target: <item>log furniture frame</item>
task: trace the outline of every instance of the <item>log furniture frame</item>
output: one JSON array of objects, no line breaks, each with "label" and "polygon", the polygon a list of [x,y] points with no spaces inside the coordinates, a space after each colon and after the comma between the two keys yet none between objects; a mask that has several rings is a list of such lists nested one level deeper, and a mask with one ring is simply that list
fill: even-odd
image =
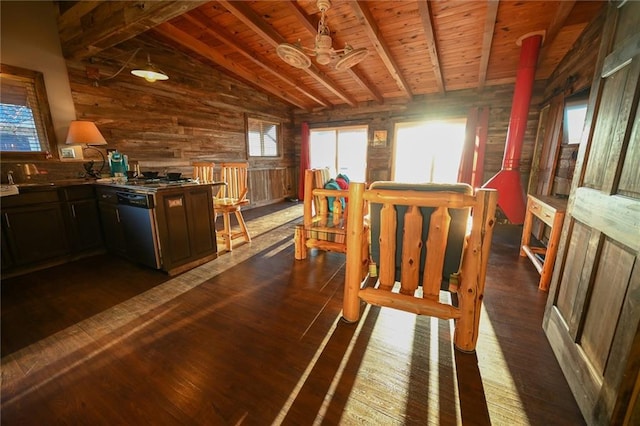
[{"label": "log furniture frame", "polygon": [[[328,167],[319,169],[305,169],[304,187],[303,223],[296,226],[294,238],[295,248],[295,260],[302,260],[307,258],[307,250],[313,248],[329,251],[346,253],[346,211],[343,211],[340,199],[348,197],[348,190],[324,189],[325,184],[330,180],[330,173]],[[328,208],[331,201],[333,212]]]},{"label": "log furniture frame", "polygon": [[[250,201],[247,197],[248,193],[248,164],[245,162],[225,162],[221,164],[220,178],[226,184],[221,186],[217,194],[214,198],[214,205],[215,215],[221,214],[223,218],[224,227],[222,231],[216,231],[216,235],[224,240],[227,251],[232,251],[233,247],[233,240],[242,236],[247,243],[251,243],[251,238],[245,222],[243,218],[241,210],[243,206],[249,205]],[[231,213],[234,213],[240,228],[239,231],[232,228],[230,217]]]},{"label": "log furniture frame", "polygon": [[[490,189],[479,189],[473,194],[456,193],[448,191],[432,191],[377,189],[373,183],[371,189],[365,189],[365,184],[352,182],[350,186],[347,231],[346,272],[343,305],[343,318],[348,322],[357,322],[360,316],[361,300],[367,303],[445,319],[455,319],[454,346],[462,352],[474,352],[477,342],[481,304],[484,294],[485,278],[495,219],[497,191]],[[449,283],[453,304],[440,302],[440,294],[450,220],[449,209],[462,209],[471,217],[463,247],[459,271]],[[367,238],[364,229],[364,213],[375,203],[382,204],[383,208],[379,210],[381,227],[380,241],[379,277],[374,288],[367,286],[369,281],[363,273],[365,265],[360,255],[361,241]],[[393,291],[396,286],[396,247],[402,247],[402,275],[399,294]],[[403,239],[397,240],[398,222],[396,211],[397,206],[408,206],[403,222]],[[420,280],[419,268],[421,251],[425,257],[422,291],[417,288]],[[420,207],[434,209],[427,222],[420,211]],[[429,229],[426,241],[422,241],[423,222]]]},{"label": "log furniture frame", "polygon": [[[520,252],[521,257],[527,256],[531,261],[540,275],[539,289],[543,291],[548,291],[552,276],[567,205],[567,200],[551,196],[535,195],[528,195],[527,207],[524,221]],[[534,216],[536,217],[551,228],[548,243],[546,247],[540,247],[531,245],[531,238]],[[544,256],[544,261],[538,258],[536,255]]]}]

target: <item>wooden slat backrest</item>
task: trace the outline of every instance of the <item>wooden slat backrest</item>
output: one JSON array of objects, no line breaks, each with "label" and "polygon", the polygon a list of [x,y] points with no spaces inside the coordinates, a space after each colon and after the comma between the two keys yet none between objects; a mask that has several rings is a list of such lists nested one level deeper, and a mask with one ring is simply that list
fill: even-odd
[{"label": "wooden slat backrest", "polygon": [[[419,314],[434,316],[444,319],[456,319],[456,331],[454,339],[456,347],[465,351],[474,351],[477,339],[480,307],[483,295],[487,263],[495,217],[497,194],[495,190],[480,189],[474,195],[444,191],[421,191],[405,189],[364,189],[363,183],[351,183],[349,194],[349,213],[347,221],[347,264],[343,313],[346,321],[358,321],[361,299],[371,304],[396,308]],[[458,279],[458,307],[439,302],[439,296],[451,217],[450,213],[453,209],[473,212],[470,229],[464,246]],[[359,288],[362,282],[360,249],[362,238],[366,238],[363,229],[363,215],[366,204],[370,206],[380,204],[380,231],[379,282],[376,288],[371,287]],[[422,279],[423,289],[421,297],[414,297],[420,281],[420,253],[423,249],[426,244],[426,261]],[[392,292],[396,279],[396,252],[402,246],[400,288],[398,293]],[[403,231],[398,230],[400,224],[396,213],[399,206],[407,206],[402,222]],[[427,221],[419,208],[433,208]],[[429,227],[426,242],[422,238],[423,227]]]},{"label": "wooden slat backrest", "polygon": [[[441,280],[443,287],[451,274],[457,272],[459,268],[469,214],[469,209],[448,209],[449,230],[447,234],[447,246]],[[466,184],[413,184],[384,181],[377,181],[370,184],[370,189],[410,190],[430,192],[439,191],[451,192],[471,195],[473,192],[471,187]],[[371,253],[373,261],[377,263],[380,250],[378,236],[382,222],[377,214],[383,206],[375,203],[371,205],[371,230],[372,234]],[[426,224],[432,214],[439,214],[434,207],[417,207],[414,215],[420,213],[424,223],[420,229],[422,241],[426,241],[431,229]],[[408,212],[408,206],[399,204],[394,211],[398,224],[396,231],[396,239],[401,240],[405,214]],[[396,247],[395,280],[401,282],[401,266],[402,246]],[[420,272],[425,271],[426,245],[420,249],[420,256],[416,258],[420,264],[416,266]],[[419,282],[422,283],[422,276],[419,274]]]},{"label": "wooden slat backrest", "polygon": [[193,174],[192,176],[195,181],[196,179],[201,183],[214,183],[214,170],[215,164],[212,162],[193,162]]},{"label": "wooden slat backrest", "polygon": [[226,183],[226,185],[221,186],[217,196],[219,198],[233,199],[238,201],[245,201],[248,193],[248,164],[244,162],[225,162],[221,164],[220,179]]}]

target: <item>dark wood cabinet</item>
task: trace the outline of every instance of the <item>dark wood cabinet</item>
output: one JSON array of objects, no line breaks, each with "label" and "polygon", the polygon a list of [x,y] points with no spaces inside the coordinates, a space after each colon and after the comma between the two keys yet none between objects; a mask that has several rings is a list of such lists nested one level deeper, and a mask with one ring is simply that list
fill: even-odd
[{"label": "dark wood cabinet", "polygon": [[99,248],[103,246],[102,232],[99,213],[95,195],[95,191],[92,185],[66,187],[60,191],[62,196],[66,201],[66,216],[69,232],[71,247],[72,252],[79,252]]},{"label": "dark wood cabinet", "polygon": [[111,252],[121,255],[126,256],[127,252],[127,244],[124,229],[121,220],[119,210],[118,210],[116,189],[107,187],[98,187],[97,192],[98,205],[101,224],[106,248]]},{"label": "dark wood cabinet", "polygon": [[32,188],[14,196],[2,197],[2,276],[9,276],[61,263],[102,250],[103,244],[95,193],[92,185],[72,185],[62,187],[44,185],[40,188]]},{"label": "dark wood cabinet", "polygon": [[217,246],[215,232],[212,187],[206,184],[173,190],[160,191],[156,194],[158,230],[164,270],[171,274],[178,273],[213,259],[217,256]]},{"label": "dark wood cabinet", "polygon": [[12,257],[13,264],[19,266],[38,262],[66,254],[69,250],[69,243],[67,237],[65,222],[63,218],[63,204],[59,202],[33,205],[3,209],[3,229]]}]

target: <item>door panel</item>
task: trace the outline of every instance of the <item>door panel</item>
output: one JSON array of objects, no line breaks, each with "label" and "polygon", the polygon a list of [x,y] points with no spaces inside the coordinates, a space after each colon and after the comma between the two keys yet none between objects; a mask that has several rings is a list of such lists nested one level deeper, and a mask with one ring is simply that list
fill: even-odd
[{"label": "door panel", "polygon": [[570,249],[565,262],[564,273],[562,277],[562,282],[559,288],[556,305],[558,309],[562,314],[564,318],[571,318],[575,303],[580,281],[580,277],[585,267],[585,259],[588,246],[588,242],[591,236],[590,229],[576,221],[573,228],[573,237],[570,243]]},{"label": "door panel", "polygon": [[598,271],[596,275],[586,315],[585,323],[580,343],[587,357],[595,368],[600,374],[604,373],[609,350],[620,315],[629,278],[631,274],[635,256],[626,248],[620,246],[610,239],[606,239],[599,257]]},{"label": "door panel", "polygon": [[640,16],[640,2],[628,2],[621,4],[609,3],[597,67],[598,71],[592,85],[584,137],[578,153],[578,158],[543,326],[558,360],[583,414],[588,424],[622,424],[640,368],[640,289],[638,268],[640,264],[640,152],[638,146],[638,100],[640,96],[640,32],[635,19],[628,16]]},{"label": "door panel", "polygon": [[619,194],[635,198],[640,198],[640,175],[637,170],[639,166],[640,152],[640,108],[636,110],[636,115],[628,146],[619,184],[618,191]]}]

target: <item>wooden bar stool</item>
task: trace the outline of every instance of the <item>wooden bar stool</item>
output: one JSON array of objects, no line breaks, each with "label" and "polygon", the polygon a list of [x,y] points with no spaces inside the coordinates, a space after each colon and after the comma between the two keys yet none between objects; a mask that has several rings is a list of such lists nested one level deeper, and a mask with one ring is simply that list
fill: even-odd
[{"label": "wooden bar stool", "polygon": [[[248,179],[248,164],[243,162],[229,162],[221,164],[221,169],[220,178],[227,184],[222,186],[214,200],[214,207],[216,214],[222,214],[224,222],[224,227],[223,231],[217,231],[217,236],[224,239],[227,251],[232,251],[232,242],[234,238],[243,237],[246,242],[250,243],[251,239],[245,222],[241,212],[242,207],[247,205],[251,202],[247,199],[248,189],[247,183]],[[240,231],[233,231],[231,226],[230,217],[230,213],[234,213],[240,227]]]},{"label": "wooden bar stool", "polygon": [[202,162],[193,162],[193,173],[192,177],[195,181],[196,179],[201,183],[214,183],[214,170],[215,164],[212,162]]}]

